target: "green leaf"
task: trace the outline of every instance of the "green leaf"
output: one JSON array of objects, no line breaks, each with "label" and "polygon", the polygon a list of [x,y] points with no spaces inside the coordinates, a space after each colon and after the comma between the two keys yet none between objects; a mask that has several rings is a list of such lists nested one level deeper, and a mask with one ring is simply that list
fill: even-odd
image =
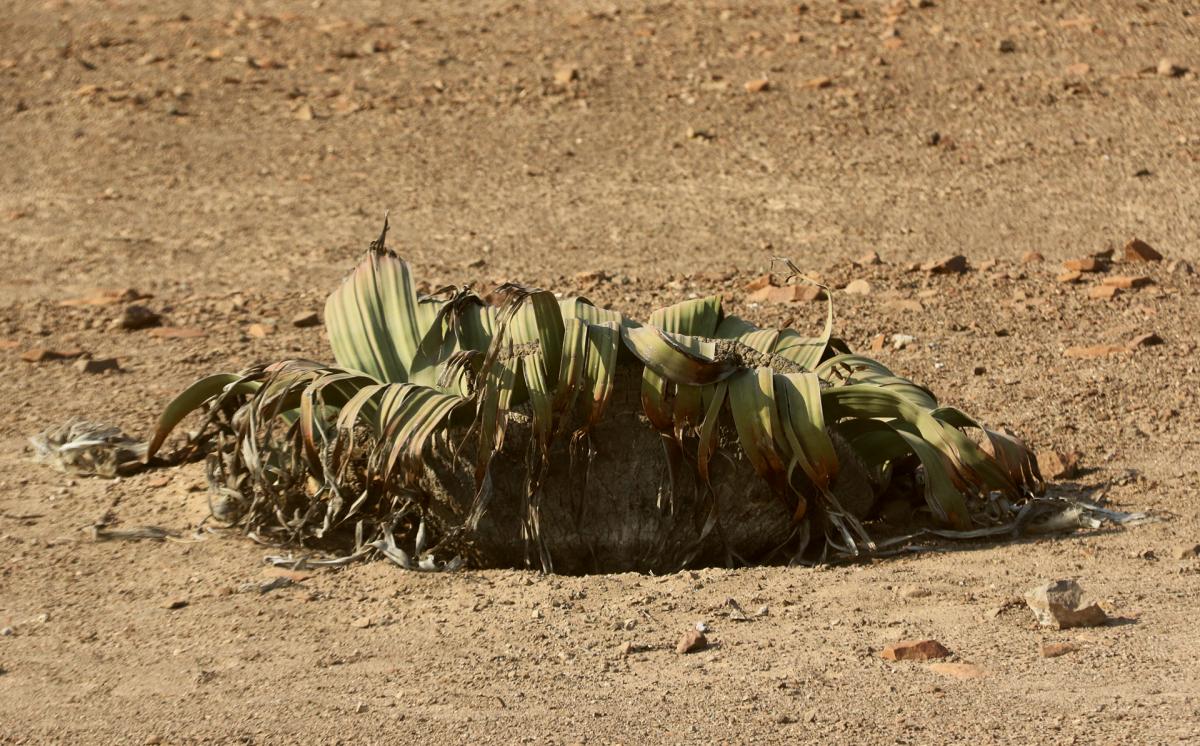
[{"label": "green leaf", "polygon": [[261,375],[258,371],[251,374],[240,374],[224,373],[211,375],[194,382],[172,400],[163,411],[147,449],[145,459],[147,463],[154,457],[171,431],[190,413],[218,395],[247,394],[256,392],[262,383],[254,379]]},{"label": "green leaf", "polygon": [[436,380],[436,370],[425,368],[414,378],[410,376],[410,367],[425,335],[435,320],[441,304],[435,301],[418,301],[407,263],[390,252],[372,250],[329,297],[325,307],[325,320],[336,361],[344,368],[360,371],[381,382],[411,382],[432,385]]}]

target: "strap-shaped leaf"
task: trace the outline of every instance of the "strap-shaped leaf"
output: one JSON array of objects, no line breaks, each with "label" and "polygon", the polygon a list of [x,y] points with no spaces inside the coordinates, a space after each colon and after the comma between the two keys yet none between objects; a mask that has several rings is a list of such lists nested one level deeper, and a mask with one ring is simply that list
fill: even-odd
[{"label": "strap-shaped leaf", "polygon": [[587,337],[587,352],[585,364],[584,379],[589,387],[591,396],[586,405],[586,420],[589,426],[599,421],[612,395],[614,387],[618,353],[621,346],[621,338],[618,322],[608,321],[589,326]]},{"label": "strap-shaped leaf", "polygon": [[145,459],[147,463],[154,457],[172,430],[190,413],[215,397],[222,395],[255,393],[261,385],[257,378],[261,376],[261,371],[254,371],[248,374],[223,373],[211,375],[194,382],[172,400],[163,411],[147,449]]},{"label": "strap-shaped leaf", "polygon": [[[777,374],[775,381],[779,397],[785,406],[781,409],[781,416],[785,418],[785,435],[793,445],[798,466],[804,467],[807,463],[806,472],[819,489],[826,491],[839,470],[839,464],[834,446],[828,433],[819,378],[812,372]],[[804,461],[799,460],[800,455],[804,455]]]},{"label": "strap-shaped leaf", "polygon": [[777,445],[783,438],[775,395],[773,370],[764,367],[753,370],[741,370],[729,378],[729,403],[741,447],[755,469],[779,494],[785,493],[787,486],[787,471],[784,458]]},{"label": "strap-shaped leaf", "polygon": [[[407,263],[389,251],[373,249],[328,298],[325,308],[325,321],[336,360],[342,367],[363,372],[381,382],[410,382],[410,366],[426,333],[436,317],[441,305],[438,301],[418,301]],[[436,380],[436,371],[426,369],[415,382],[432,385]]]}]

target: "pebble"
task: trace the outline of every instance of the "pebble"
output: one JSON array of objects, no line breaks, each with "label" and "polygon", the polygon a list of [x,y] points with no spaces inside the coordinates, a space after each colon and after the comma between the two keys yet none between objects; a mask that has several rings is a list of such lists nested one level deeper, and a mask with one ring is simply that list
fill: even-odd
[{"label": "pebble", "polygon": [[921,265],[921,270],[934,274],[962,273],[967,271],[968,266],[967,259],[961,255],[952,255],[929,261]]},{"label": "pebble", "polygon": [[176,610],[184,608],[189,605],[189,600],[182,598],[172,598],[162,603],[162,608],[169,610]]},{"label": "pebble", "polygon": [[1163,259],[1163,255],[1141,239],[1134,238],[1127,243],[1124,248],[1124,254],[1127,261],[1158,262]]},{"label": "pebble", "polygon": [[701,651],[707,648],[709,644],[707,638],[704,633],[695,628],[691,628],[684,632],[677,644],[676,649],[676,654],[687,654]]},{"label": "pebble", "polygon": [[1122,290],[1118,287],[1110,285],[1097,285],[1089,288],[1087,292],[1088,297],[1095,300],[1110,300],[1121,294]]},{"label": "pebble", "polygon": [[161,321],[160,315],[147,307],[137,304],[126,306],[119,317],[113,320],[111,327],[115,329],[138,330],[159,325]]},{"label": "pebble", "polygon": [[765,91],[770,88],[770,83],[768,79],[764,78],[750,80],[744,83],[744,89],[750,93],[756,93]]},{"label": "pebble", "polygon": [[892,346],[894,350],[903,350],[915,341],[915,336],[904,334],[893,334],[891,338]]},{"label": "pebble", "polygon": [[950,651],[936,640],[930,639],[922,640],[905,640],[887,645],[881,653],[881,657],[886,660],[899,661],[922,661],[933,660],[947,657],[951,655]]},{"label": "pebble", "polygon": [[859,279],[849,282],[844,289],[844,293],[855,295],[869,295],[871,292],[871,286],[866,280]]},{"label": "pebble", "polygon": [[1079,452],[1071,452],[1049,450],[1036,453],[1038,468],[1044,478],[1053,479],[1068,479],[1077,475],[1080,457]]},{"label": "pebble", "polygon": [[1082,273],[1078,271],[1067,271],[1058,275],[1056,278],[1057,282],[1071,284],[1078,282],[1082,279]]},{"label": "pebble", "polygon": [[1104,278],[1101,284],[1122,289],[1132,289],[1154,284],[1150,277],[1143,276],[1131,276],[1117,275]]},{"label": "pebble", "polygon": [[96,359],[84,358],[76,361],[73,366],[77,371],[87,374],[100,374],[109,371],[119,371],[120,367],[117,358],[104,358]]},{"label": "pebble", "polygon": [[1035,251],[1028,251],[1023,254],[1020,261],[1025,264],[1040,263],[1045,260],[1044,256],[1040,253]]},{"label": "pebble", "polygon": [[1177,65],[1171,59],[1163,58],[1158,63],[1156,69],[1157,74],[1164,77],[1181,77],[1187,72],[1187,68]]},{"label": "pebble", "polygon": [[876,251],[872,250],[854,260],[853,263],[858,266],[873,266],[880,265],[882,262],[880,255]]},{"label": "pebble", "polygon": [[294,327],[301,328],[308,328],[318,326],[322,323],[320,317],[317,312],[305,312],[294,316],[291,322]]},{"label": "pebble", "polygon": [[1075,651],[1077,648],[1073,643],[1067,642],[1042,642],[1039,646],[1039,655],[1043,658],[1053,658],[1062,656]]},{"label": "pebble", "polygon": [[1016,51],[1016,44],[1010,39],[1002,39],[997,42],[996,48],[998,52],[1006,54],[1013,53]]},{"label": "pebble", "polygon": [[359,629],[365,629],[372,626],[372,620],[370,616],[365,616],[354,619],[350,622],[350,626]]},{"label": "pebble", "polygon": [[1134,349],[1141,347],[1155,346],[1163,344],[1163,339],[1157,334],[1152,332],[1139,335],[1130,340],[1126,345],[1127,348]]},{"label": "pebble", "polygon": [[1094,257],[1086,257],[1078,259],[1072,259],[1064,261],[1063,265],[1066,270],[1085,273],[1090,273],[1103,272],[1107,267],[1107,263],[1101,259]]},{"label": "pebble", "polygon": [[1049,582],[1035,587],[1025,593],[1025,600],[1038,622],[1044,627],[1063,629],[1078,627],[1093,627],[1105,624],[1108,618],[1104,610],[1095,603],[1084,603],[1083,591],[1076,581],[1068,579]]},{"label": "pebble", "polygon": [[247,329],[248,336],[258,339],[265,338],[275,331],[274,324],[252,323]]}]

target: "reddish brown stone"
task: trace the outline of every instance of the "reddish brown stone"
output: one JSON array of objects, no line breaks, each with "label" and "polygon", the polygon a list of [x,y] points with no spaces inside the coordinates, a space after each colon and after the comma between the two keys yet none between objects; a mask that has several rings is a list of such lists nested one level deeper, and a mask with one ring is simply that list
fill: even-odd
[{"label": "reddish brown stone", "polygon": [[1111,300],[1122,292],[1119,287],[1108,285],[1099,285],[1088,288],[1088,297],[1097,300]]},{"label": "reddish brown stone", "polygon": [[967,271],[968,265],[967,259],[961,255],[952,255],[929,261],[921,265],[921,270],[934,274],[962,273]]},{"label": "reddish brown stone", "polygon": [[1085,257],[1083,258],[1067,260],[1062,264],[1066,270],[1080,272],[1091,273],[1102,272],[1107,269],[1107,263],[1102,259],[1095,257]]},{"label": "reddish brown stone", "polygon": [[1102,284],[1122,289],[1131,289],[1145,286],[1153,283],[1150,277],[1142,276],[1122,276],[1121,275],[1108,277],[1103,279]]},{"label": "reddish brown stone", "polygon": [[1044,478],[1051,479],[1066,479],[1077,475],[1080,456],[1079,452],[1042,451],[1037,454],[1037,462],[1039,470]]},{"label": "reddish brown stone", "polygon": [[1039,655],[1043,658],[1053,658],[1062,656],[1077,650],[1077,648],[1073,643],[1067,642],[1042,642],[1039,646]]},{"label": "reddish brown stone", "polygon": [[692,628],[684,632],[677,644],[676,649],[676,654],[686,654],[701,651],[708,647],[708,641],[705,635],[696,628]]},{"label": "reddish brown stone", "polygon": [[1124,250],[1126,260],[1130,261],[1157,262],[1162,260],[1163,256],[1157,251],[1149,245],[1140,239],[1134,238],[1125,245]]},{"label": "reddish brown stone", "polygon": [[887,660],[900,661],[923,661],[934,660],[947,657],[952,654],[940,642],[930,639],[923,640],[906,640],[888,645],[881,653],[881,657]]}]

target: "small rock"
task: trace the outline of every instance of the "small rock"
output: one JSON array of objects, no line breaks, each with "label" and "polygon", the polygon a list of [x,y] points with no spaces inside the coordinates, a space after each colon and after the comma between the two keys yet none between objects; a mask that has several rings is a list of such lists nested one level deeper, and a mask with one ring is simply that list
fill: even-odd
[{"label": "small rock", "polygon": [[15,635],[15,629],[10,626],[6,626],[0,630],[0,636],[6,637]]},{"label": "small rock", "polygon": [[1087,293],[1089,298],[1096,300],[1111,300],[1122,293],[1121,289],[1117,287],[1109,285],[1098,285],[1088,289]]},{"label": "small rock", "polygon": [[162,604],[162,608],[169,610],[176,610],[184,608],[189,605],[189,601],[184,598],[172,598],[174,599],[169,599]]},{"label": "small rock", "polygon": [[1016,44],[1010,39],[1002,39],[997,42],[996,47],[997,51],[1005,54],[1014,53],[1016,50]]},{"label": "small rock", "polygon": [[1102,272],[1107,269],[1107,263],[1101,259],[1094,257],[1083,257],[1085,258],[1067,260],[1062,263],[1066,270],[1087,273],[1093,273]]},{"label": "small rock", "polygon": [[1174,554],[1174,558],[1181,560],[1200,558],[1200,544],[1188,544],[1176,548]]},{"label": "small rock", "polygon": [[924,640],[905,640],[890,644],[884,648],[880,656],[886,660],[899,661],[928,661],[947,657],[952,654],[939,642],[930,638]]},{"label": "small rock", "polygon": [[350,626],[359,629],[365,629],[371,627],[373,622],[370,616],[364,616],[355,619],[350,622]]},{"label": "small rock", "polygon": [[764,78],[750,80],[744,83],[744,89],[750,93],[756,93],[765,91],[770,88],[770,83],[768,79]]},{"label": "small rock", "polygon": [[1067,579],[1054,581],[1030,589],[1025,595],[1026,602],[1037,620],[1042,626],[1060,629],[1099,626],[1107,622],[1107,614],[1095,603],[1083,604],[1083,590],[1076,581]]},{"label": "small rock", "polygon": [[310,579],[313,575],[312,573],[299,570],[295,570],[283,567],[273,566],[264,569],[262,574],[269,578],[284,578],[292,582],[298,583]]},{"label": "small rock", "polygon": [[573,65],[562,65],[555,69],[554,74],[554,82],[560,86],[566,86],[579,79],[579,71],[577,67]]},{"label": "small rock", "polygon": [[355,706],[354,710],[355,714],[361,714],[366,712],[368,708],[366,704],[362,702],[358,702]]},{"label": "small rock", "polygon": [[1168,262],[1166,266],[1167,273],[1171,275],[1190,275],[1195,272],[1191,264],[1185,260],[1177,259]]},{"label": "small rock", "polygon": [[636,651],[636,646],[631,642],[628,641],[621,644],[618,649],[619,654],[623,656],[628,656]]},{"label": "small rock", "polygon": [[932,147],[939,145],[942,139],[942,137],[938,131],[931,131],[925,135],[924,140],[925,145]]},{"label": "small rock", "polygon": [[1026,251],[1021,258],[1021,262],[1025,264],[1042,263],[1045,259],[1041,253],[1035,251]]},{"label": "small rock", "polygon": [[1132,289],[1142,287],[1153,283],[1150,277],[1142,276],[1126,276],[1118,275],[1104,278],[1101,284],[1122,289]]},{"label": "small rock", "polygon": [[934,274],[962,273],[967,271],[968,265],[966,258],[961,255],[951,255],[939,259],[931,260],[921,265],[921,270]]},{"label": "small rock", "polygon": [[988,372],[985,366],[975,366],[973,369],[973,375],[979,376],[984,375]]},{"label": "small rock", "polygon": [[253,323],[247,328],[247,333],[249,337],[260,339],[267,337],[275,331],[275,327],[273,324]]},{"label": "small rock", "polygon": [[902,597],[911,599],[928,597],[932,595],[931,591],[926,588],[918,586],[908,586],[901,590],[901,595]]},{"label": "small rock", "polygon": [[1163,256],[1157,251],[1149,245],[1140,239],[1134,238],[1127,243],[1124,248],[1124,254],[1127,261],[1158,262],[1162,260]]},{"label": "small rock", "polygon": [[676,646],[676,654],[686,654],[701,651],[707,648],[709,643],[704,633],[695,628],[691,628],[684,632]]},{"label": "small rock", "polygon": [[803,285],[792,285],[780,287],[772,286],[764,287],[747,296],[748,300],[757,302],[788,303],[811,302],[824,297],[824,290],[818,286],[805,284]]},{"label": "small rock", "polygon": [[884,349],[886,342],[886,336],[883,334],[877,334],[870,340],[870,350],[873,352],[880,352]]},{"label": "small rock", "polygon": [[300,121],[312,121],[317,117],[312,106],[306,103],[300,106],[293,112],[292,117]]},{"label": "small rock", "polygon": [[892,346],[894,350],[903,350],[914,342],[916,338],[911,335],[897,333],[892,335],[891,340]]},{"label": "small rock", "polygon": [[876,251],[872,250],[852,261],[855,265],[860,267],[881,265],[882,261],[880,256]]},{"label": "small rock", "polygon": [[70,348],[62,350],[53,350],[42,348],[34,348],[21,353],[21,359],[27,362],[38,363],[49,361],[71,359],[79,357],[85,353],[82,349],[74,348]]},{"label": "small rock", "polygon": [[985,675],[985,670],[981,667],[975,664],[959,662],[941,662],[928,665],[928,669],[939,674],[961,680],[967,680],[979,678]]},{"label": "small rock", "polygon": [[320,317],[317,312],[305,312],[294,316],[291,322],[294,327],[301,328],[308,328],[318,326],[322,323]]},{"label": "small rock", "polygon": [[1135,337],[1128,342],[1126,347],[1130,349],[1159,345],[1163,344],[1162,338],[1154,332],[1142,334]]},{"label": "small rock", "polygon": [[1181,77],[1187,72],[1187,68],[1178,65],[1169,59],[1163,58],[1158,63],[1156,69],[1157,74],[1164,77]]},{"label": "small rock", "polygon": [[826,77],[818,77],[807,80],[804,84],[804,87],[812,89],[822,89],[830,87],[833,85],[833,79]]},{"label": "small rock", "polygon": [[998,265],[998,260],[994,258],[989,258],[979,263],[978,268],[979,271],[989,271],[994,268]]},{"label": "small rock", "polygon": [[745,285],[743,289],[747,292],[752,292],[757,291],[772,285],[772,276],[768,273],[757,277]]},{"label": "small rock", "polygon": [[1068,479],[1077,475],[1081,454],[1074,452],[1052,451],[1038,451],[1037,458],[1038,468],[1043,477],[1050,479]]},{"label": "small rock", "polygon": [[855,295],[869,295],[871,292],[870,284],[866,280],[859,279],[849,282],[844,289],[844,293]]},{"label": "small rock", "polygon": [[1067,271],[1060,274],[1056,277],[1056,280],[1061,283],[1065,283],[1069,284],[1079,282],[1082,278],[1082,273],[1078,271]]},{"label": "small rock", "polygon": [[109,371],[119,371],[120,367],[117,358],[90,359],[84,358],[76,361],[73,366],[77,371],[87,374],[99,374]]},{"label": "small rock", "polygon": [[1077,648],[1073,643],[1067,642],[1042,642],[1039,646],[1039,655],[1043,658],[1053,658],[1062,656],[1075,651]]},{"label": "small rock", "polygon": [[122,314],[111,323],[112,328],[132,331],[157,326],[161,323],[161,317],[154,311],[144,306],[138,305],[129,305],[123,309]]},{"label": "small rock", "polygon": [[1075,63],[1067,66],[1064,71],[1067,76],[1074,77],[1083,77],[1087,75],[1092,71],[1089,63],[1080,63]]}]

